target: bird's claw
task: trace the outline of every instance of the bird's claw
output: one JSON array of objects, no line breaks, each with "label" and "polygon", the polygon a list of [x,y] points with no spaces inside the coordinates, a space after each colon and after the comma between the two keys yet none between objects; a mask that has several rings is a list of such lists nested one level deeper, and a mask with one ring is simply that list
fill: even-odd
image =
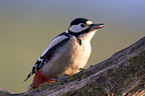
[{"label": "bird's claw", "polygon": [[47,82],[51,83],[55,82],[59,79],[52,78]]},{"label": "bird's claw", "polygon": [[52,78],[48,81],[49,85],[51,83],[53,83],[59,80],[62,81],[66,81],[66,79],[70,76],[68,74],[64,74],[62,77],[62,75],[58,75],[58,79]]},{"label": "bird's claw", "polygon": [[62,75],[58,75],[58,79],[65,79],[69,77],[69,75],[68,74],[64,74],[62,77]]}]

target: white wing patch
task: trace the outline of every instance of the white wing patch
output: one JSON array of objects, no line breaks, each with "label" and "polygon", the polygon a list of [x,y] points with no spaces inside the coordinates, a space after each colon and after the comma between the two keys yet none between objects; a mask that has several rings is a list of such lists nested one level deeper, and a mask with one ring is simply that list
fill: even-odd
[{"label": "white wing patch", "polygon": [[29,74],[24,81],[25,82],[29,77],[35,73],[44,66],[47,61],[47,59],[44,59],[43,56],[53,47],[59,43],[69,37],[64,34],[67,32],[65,32],[59,35],[51,41],[51,42],[47,47],[46,49],[38,59],[34,65],[31,72]]},{"label": "white wing patch", "polygon": [[62,35],[60,36],[59,36],[53,39],[49,45],[47,46],[46,50],[42,53],[41,57],[44,56],[47,51],[54,46],[63,40],[69,37],[66,37],[68,36]]}]

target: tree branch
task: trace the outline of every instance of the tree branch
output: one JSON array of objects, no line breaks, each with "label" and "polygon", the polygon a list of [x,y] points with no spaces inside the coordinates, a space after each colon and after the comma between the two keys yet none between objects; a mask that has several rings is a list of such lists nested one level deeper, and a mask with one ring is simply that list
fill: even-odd
[{"label": "tree branch", "polygon": [[93,65],[89,68],[85,70],[86,69],[80,69],[82,70],[78,73],[71,76],[67,79],[61,79],[56,82],[57,83],[47,84],[43,85],[38,88],[34,90],[23,93],[17,94],[12,94],[12,93],[5,90],[0,90],[0,96],[62,96],[60,95],[67,96],[81,96],[79,95],[86,96],[88,95],[93,96],[112,96],[133,96],[133,95],[137,96],[141,96],[145,95],[145,37],[144,37],[132,45],[116,53],[112,56],[106,60],[95,65]]}]

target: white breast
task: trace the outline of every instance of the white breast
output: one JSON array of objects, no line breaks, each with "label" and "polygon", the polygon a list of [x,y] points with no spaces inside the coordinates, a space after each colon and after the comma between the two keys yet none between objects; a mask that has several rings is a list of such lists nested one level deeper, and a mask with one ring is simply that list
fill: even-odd
[{"label": "white breast", "polygon": [[[42,69],[41,69],[44,74],[48,76],[53,75],[51,76],[62,74],[68,74],[70,75],[78,72],[80,68],[84,68],[85,64],[86,65],[91,53],[91,48],[90,41],[91,40],[86,40],[83,38],[84,36],[80,37],[81,41],[82,39],[82,45],[79,45],[78,41],[77,41],[76,37],[72,36],[70,39],[65,45],[58,49],[53,58],[45,65],[44,65]],[[94,35],[93,31],[90,35],[92,34]],[[89,38],[91,39],[93,37]]]}]

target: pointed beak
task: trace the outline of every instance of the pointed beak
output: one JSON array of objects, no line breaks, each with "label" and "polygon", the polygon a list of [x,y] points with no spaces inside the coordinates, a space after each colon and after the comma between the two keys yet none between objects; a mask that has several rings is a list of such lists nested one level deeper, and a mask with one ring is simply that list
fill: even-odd
[{"label": "pointed beak", "polygon": [[92,31],[98,29],[100,29],[104,27],[104,23],[100,24],[91,24],[90,26]]}]

